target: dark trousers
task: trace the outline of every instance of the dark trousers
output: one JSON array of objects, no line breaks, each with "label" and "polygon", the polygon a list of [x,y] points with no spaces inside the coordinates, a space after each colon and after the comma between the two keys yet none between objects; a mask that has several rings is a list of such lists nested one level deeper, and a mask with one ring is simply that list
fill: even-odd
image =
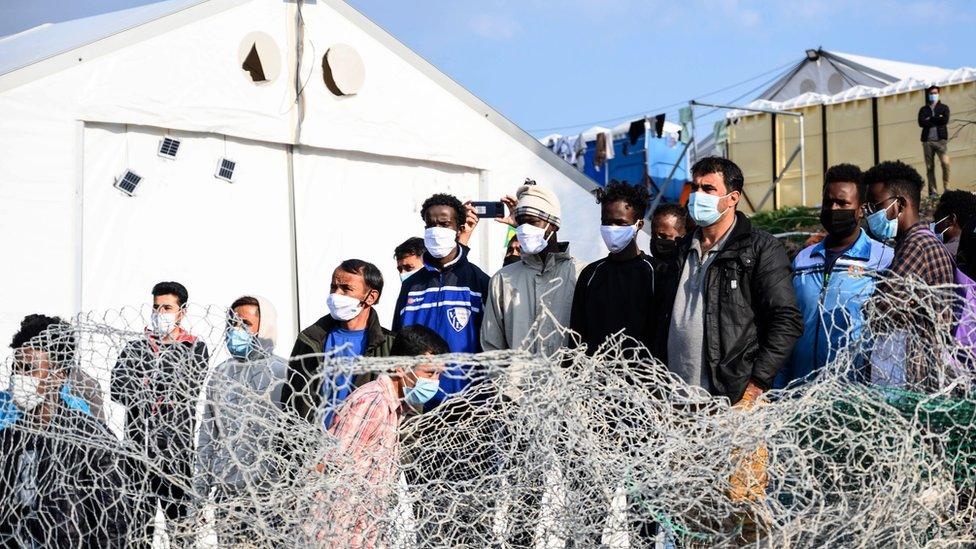
[{"label": "dark trousers", "polygon": [[[166,528],[171,546],[190,546],[194,542],[192,534],[187,535],[183,532],[193,532],[188,526],[189,495],[180,487],[150,470],[141,462],[129,460],[124,465],[133,494],[134,501],[127,539],[129,546],[142,547],[151,547],[155,533],[157,504],[162,508],[166,521]],[[181,462],[176,464],[180,469],[186,469]]]}]

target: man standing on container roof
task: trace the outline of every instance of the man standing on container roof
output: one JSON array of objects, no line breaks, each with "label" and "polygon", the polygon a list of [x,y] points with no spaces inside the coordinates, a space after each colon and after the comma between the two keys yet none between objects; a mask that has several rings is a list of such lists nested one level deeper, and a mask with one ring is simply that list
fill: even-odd
[{"label": "man standing on container roof", "polygon": [[938,86],[930,86],[926,91],[926,104],[920,108],[918,115],[918,124],[922,130],[921,137],[926,168],[929,195],[934,196],[938,194],[938,188],[935,177],[935,168],[934,159],[937,154],[942,168],[943,191],[948,191],[950,182],[950,160],[947,147],[948,139],[947,126],[950,114],[949,107],[940,101],[940,90]]}]

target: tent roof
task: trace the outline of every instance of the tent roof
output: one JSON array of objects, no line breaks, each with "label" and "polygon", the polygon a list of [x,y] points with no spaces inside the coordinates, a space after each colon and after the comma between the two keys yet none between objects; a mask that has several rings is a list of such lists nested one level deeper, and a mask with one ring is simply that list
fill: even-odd
[{"label": "tent roof", "polygon": [[934,66],[915,64],[838,52],[820,49],[807,51],[816,54],[812,60],[809,55],[803,58],[780,78],[759,95],[758,99],[781,101],[793,99],[795,96],[782,96],[795,88],[796,81],[810,74],[810,70],[817,71],[835,71],[841,75],[845,88],[860,86],[880,88],[908,78],[914,78],[932,82],[942,80],[949,76],[954,70]]},{"label": "tent roof", "polygon": [[[102,55],[222,11],[257,0],[164,0],[152,4],[59,23],[47,23],[20,33],[0,38],[0,92],[75,65],[83,53],[85,59]],[[586,190],[595,189],[595,184],[548,149],[533,137],[427,61],[343,0],[316,0],[335,10],[366,33],[528,149]]]},{"label": "tent roof", "polygon": [[207,0],[165,0],[160,2],[82,18],[55,23],[45,23],[21,32],[0,38],[0,76],[51,57],[97,41],[201,3]]}]

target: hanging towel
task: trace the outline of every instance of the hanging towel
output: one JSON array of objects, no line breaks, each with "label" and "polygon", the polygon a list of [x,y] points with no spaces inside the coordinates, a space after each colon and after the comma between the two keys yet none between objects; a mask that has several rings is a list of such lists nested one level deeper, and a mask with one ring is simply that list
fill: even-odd
[{"label": "hanging towel", "polygon": [[686,144],[691,142],[692,134],[691,128],[692,122],[692,111],[691,107],[684,107],[679,110],[679,118],[682,128],[680,132],[680,138],[682,143]]},{"label": "hanging towel", "polygon": [[629,144],[632,146],[635,145],[639,138],[645,134],[645,123],[646,119],[642,119],[631,122],[628,131]]},{"label": "hanging towel", "polygon": [[655,123],[654,128],[655,134],[657,138],[661,138],[663,135],[664,126],[665,122],[665,114],[659,114],[655,116]]},{"label": "hanging towel", "polygon": [[594,164],[597,169],[601,168],[608,159],[607,157],[606,134],[604,133],[599,133],[596,138]]}]

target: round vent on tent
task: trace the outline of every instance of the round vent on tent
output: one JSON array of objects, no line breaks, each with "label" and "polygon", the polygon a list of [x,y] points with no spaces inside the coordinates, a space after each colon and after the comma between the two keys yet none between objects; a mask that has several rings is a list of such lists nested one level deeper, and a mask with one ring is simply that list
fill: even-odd
[{"label": "round vent on tent", "polygon": [[365,76],[365,69],[362,59],[356,50],[350,46],[343,44],[338,44],[329,48],[323,57],[322,65],[325,84],[334,95],[353,95],[359,92],[364,84]]},{"label": "round vent on tent", "polygon": [[836,94],[841,92],[844,88],[844,80],[840,73],[834,73],[829,77],[828,82],[828,89],[831,94]]},{"label": "round vent on tent", "polygon": [[274,81],[280,73],[281,69],[280,51],[271,36],[262,32],[256,31],[247,35],[241,42],[239,46],[238,61],[244,74],[254,83],[264,83]]},{"label": "round vent on tent", "polygon": [[816,84],[813,80],[808,78],[801,81],[800,86],[800,94],[816,91]]}]

